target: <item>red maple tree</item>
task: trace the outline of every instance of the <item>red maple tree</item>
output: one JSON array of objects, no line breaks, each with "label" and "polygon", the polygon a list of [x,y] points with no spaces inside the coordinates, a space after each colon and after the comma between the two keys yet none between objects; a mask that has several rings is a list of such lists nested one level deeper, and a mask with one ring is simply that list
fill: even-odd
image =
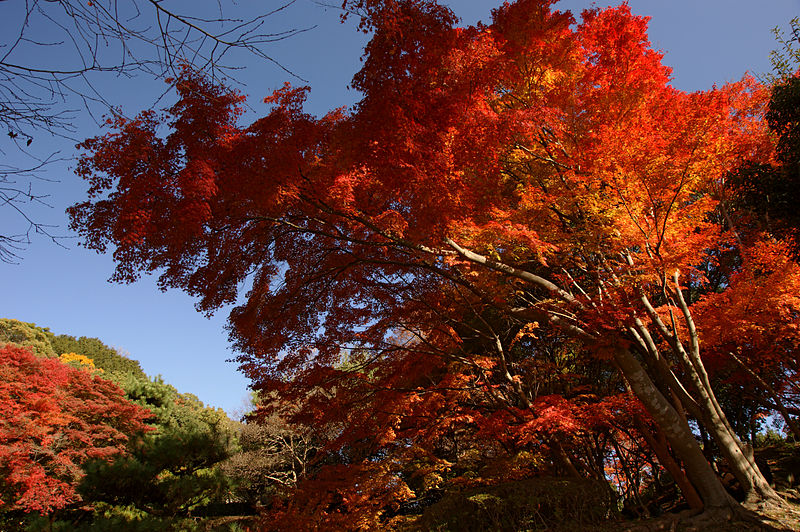
[{"label": "red maple tree", "polygon": [[83,473],[80,466],[89,459],[107,459],[124,452],[129,438],[148,429],[144,422],[150,416],[148,411],[127,401],[122,390],[115,384],[84,370],[71,367],[58,360],[36,357],[30,350],[9,344],[0,346],[0,503],[6,509],[17,509],[45,514],[81,501],[75,489]]},{"label": "red maple tree", "polygon": [[[647,19],[632,15],[627,6],[584,11],[578,25],[570,13],[551,10],[550,0],[522,0],[494,9],[492,25],[458,29],[451,11],[428,0],[347,2],[373,35],[353,84],[364,96],[352,111],[336,110],[319,119],[302,111],[306,88],[283,87],[266,100],[273,110],[246,128],[237,125],[242,97],[188,73],[178,86],[181,101],[162,116],[146,111],[135,121],[114,120],[112,133],[85,142],[79,173],[90,182],[90,200],[71,209],[72,223],[94,250],[114,245],[117,281],[132,281],[142,272],[161,272],[160,286],[179,288],[199,297],[198,308],[206,312],[236,301],[241,286],[249,285],[246,299],[230,313],[231,332],[243,370],[262,387],[300,377],[311,389],[330,378],[353,350],[365,354],[360,371],[366,378],[387,367],[381,387],[410,382],[444,360],[475,365],[488,358],[491,375],[479,382],[507,405],[544,416],[526,428],[536,431],[548,418],[564,427],[574,396],[552,397],[546,406],[523,366],[536,358],[536,347],[518,350],[519,337],[541,328],[571,339],[620,377],[609,396],[631,392],[658,433],[647,439],[662,462],[671,461],[694,505],[729,512],[731,500],[700,448],[687,421],[692,419],[708,431],[751,502],[777,498],[725,417],[704,364],[705,348],[737,341],[732,335],[743,329],[769,346],[762,327],[719,328],[722,319],[746,325],[754,309],[772,305],[776,294],[796,292],[796,263],[783,261],[784,275],[774,278],[747,307],[738,295],[765,278],[747,274],[760,247],[772,245],[766,233],[742,240],[723,214],[726,173],[744,161],[770,161],[774,150],[762,118],[765,90],[749,78],[705,92],[685,93],[669,85],[670,72],[646,40]],[[726,282],[712,288],[709,278],[721,250],[742,257]],[[338,401],[321,410],[336,418],[352,404]],[[797,315],[795,300],[783,300],[780,315]],[[171,127],[166,138],[157,133],[164,122]]]}]

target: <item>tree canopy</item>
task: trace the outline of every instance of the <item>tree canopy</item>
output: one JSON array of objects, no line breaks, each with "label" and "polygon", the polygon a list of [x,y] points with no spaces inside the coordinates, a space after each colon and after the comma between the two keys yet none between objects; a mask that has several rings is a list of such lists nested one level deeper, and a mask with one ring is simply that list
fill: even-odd
[{"label": "tree canopy", "polygon": [[[758,228],[733,224],[725,191],[729,173],[744,162],[770,164],[777,156],[763,113],[770,93],[751,77],[703,92],[685,93],[669,85],[670,72],[647,39],[647,19],[633,15],[627,6],[583,11],[580,22],[545,0],[519,0],[494,9],[491,24],[460,29],[452,12],[432,0],[346,1],[372,36],[352,85],[363,94],[357,106],[314,117],[302,110],[307,88],[286,86],[266,99],[272,111],[250,125],[239,125],[243,97],[188,71],[177,85],[181,100],[165,112],[145,111],[136,120],[112,119],[109,134],[86,141],[78,173],[89,182],[89,200],[70,209],[72,224],[92,250],[114,249],[115,281],[132,282],[143,272],[159,272],[159,284],[198,296],[198,309],[209,312],[231,303],[230,330],[243,369],[262,390],[279,390],[290,401],[303,401],[302,420],[348,427],[334,439],[353,451],[351,497],[364,497],[366,479],[384,478],[373,487],[384,499],[402,500],[408,493],[380,454],[413,449],[401,434],[447,446],[455,435],[514,433],[516,451],[533,442],[553,466],[580,476],[602,476],[603,456],[625,456],[609,439],[594,461],[575,440],[603,425],[651,448],[693,507],[728,512],[732,502],[692,432],[690,421],[709,436],[751,502],[777,499],[717,399],[713,362],[740,359],[771,369],[758,374],[782,401],[796,340],[798,266],[787,257],[787,246]],[[595,374],[571,379],[568,360],[585,357]]]},{"label": "tree canopy", "polygon": [[3,318],[0,321],[0,344],[6,344],[10,343],[19,346],[25,346],[29,347],[39,356],[54,357],[61,353],[56,353],[52,343],[54,335],[49,329],[36,326],[34,323],[28,323],[13,319]]},{"label": "tree canopy", "polygon": [[83,473],[80,466],[92,459],[108,460],[125,452],[127,443],[148,429],[143,421],[150,416],[147,411],[127,401],[122,390],[116,385],[85,370],[73,368],[56,359],[40,358],[28,349],[7,344],[0,348],[0,474],[0,503],[5,511],[16,508],[46,514],[81,500],[75,488]]},{"label": "tree canopy", "polygon": [[76,338],[69,335],[56,335],[51,340],[52,348],[60,355],[66,353],[76,353],[89,358],[96,367],[102,369],[106,374],[107,378],[120,378],[127,376],[147,378],[138,361],[126,357],[96,338],[82,337]]}]

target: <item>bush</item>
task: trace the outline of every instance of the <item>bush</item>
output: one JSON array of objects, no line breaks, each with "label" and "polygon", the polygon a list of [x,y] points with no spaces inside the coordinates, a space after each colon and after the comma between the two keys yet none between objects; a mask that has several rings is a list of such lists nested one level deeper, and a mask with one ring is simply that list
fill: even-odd
[{"label": "bush", "polygon": [[607,484],[601,481],[538,477],[498,485],[475,488],[456,493],[448,493],[438,502],[429,507],[415,523],[417,529],[436,531],[535,530],[562,528],[573,530],[582,526],[601,523],[617,512],[616,496]]}]

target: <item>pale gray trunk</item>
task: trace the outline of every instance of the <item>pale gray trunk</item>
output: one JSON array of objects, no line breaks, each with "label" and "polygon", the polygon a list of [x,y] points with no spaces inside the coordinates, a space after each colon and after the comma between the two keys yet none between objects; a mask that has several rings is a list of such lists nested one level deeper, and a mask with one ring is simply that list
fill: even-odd
[{"label": "pale gray trunk", "polygon": [[684,298],[679,282],[679,273],[677,269],[673,275],[675,300],[670,302],[678,307],[683,315],[688,334],[689,344],[686,348],[679,338],[679,332],[670,308],[671,330],[666,326],[652,307],[646,295],[642,295],[642,300],[652,320],[659,330],[664,339],[668,341],[681,362],[684,372],[688,377],[697,396],[692,398],[680,396],[686,406],[699,409],[700,417],[697,421],[703,424],[716,443],[720,451],[735,477],[747,494],[748,500],[765,499],[774,500],[779,498],[766,481],[753,459],[744,454],[742,445],[728,421],[713,392],[709,378],[700,356],[700,339],[691,312]]},{"label": "pale gray trunk", "polygon": [[754,458],[744,451],[743,446],[727,420],[711,390],[701,386],[700,391],[701,398],[699,402],[704,414],[704,425],[716,443],[727,464],[747,495],[747,500],[752,501],[760,499],[775,500],[779,498],[776,492],[772,489],[755,463]]},{"label": "pale gray trunk", "polygon": [[702,498],[706,509],[715,508],[728,508],[731,504],[731,500],[720,481],[703,454],[701,449],[690,429],[670,403],[656,387],[642,366],[628,349],[616,349],[615,360],[636,395],[663,431],[673,450],[686,467],[686,473]]}]

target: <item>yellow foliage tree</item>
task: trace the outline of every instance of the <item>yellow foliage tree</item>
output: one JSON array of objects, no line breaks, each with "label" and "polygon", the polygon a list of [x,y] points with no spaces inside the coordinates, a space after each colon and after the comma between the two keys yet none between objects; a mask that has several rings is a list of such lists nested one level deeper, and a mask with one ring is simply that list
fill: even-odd
[{"label": "yellow foliage tree", "polygon": [[100,372],[104,372],[102,368],[96,368],[93,360],[85,355],[78,354],[73,352],[61,354],[59,358],[62,362],[73,366],[80,367],[86,366],[92,370]]}]

